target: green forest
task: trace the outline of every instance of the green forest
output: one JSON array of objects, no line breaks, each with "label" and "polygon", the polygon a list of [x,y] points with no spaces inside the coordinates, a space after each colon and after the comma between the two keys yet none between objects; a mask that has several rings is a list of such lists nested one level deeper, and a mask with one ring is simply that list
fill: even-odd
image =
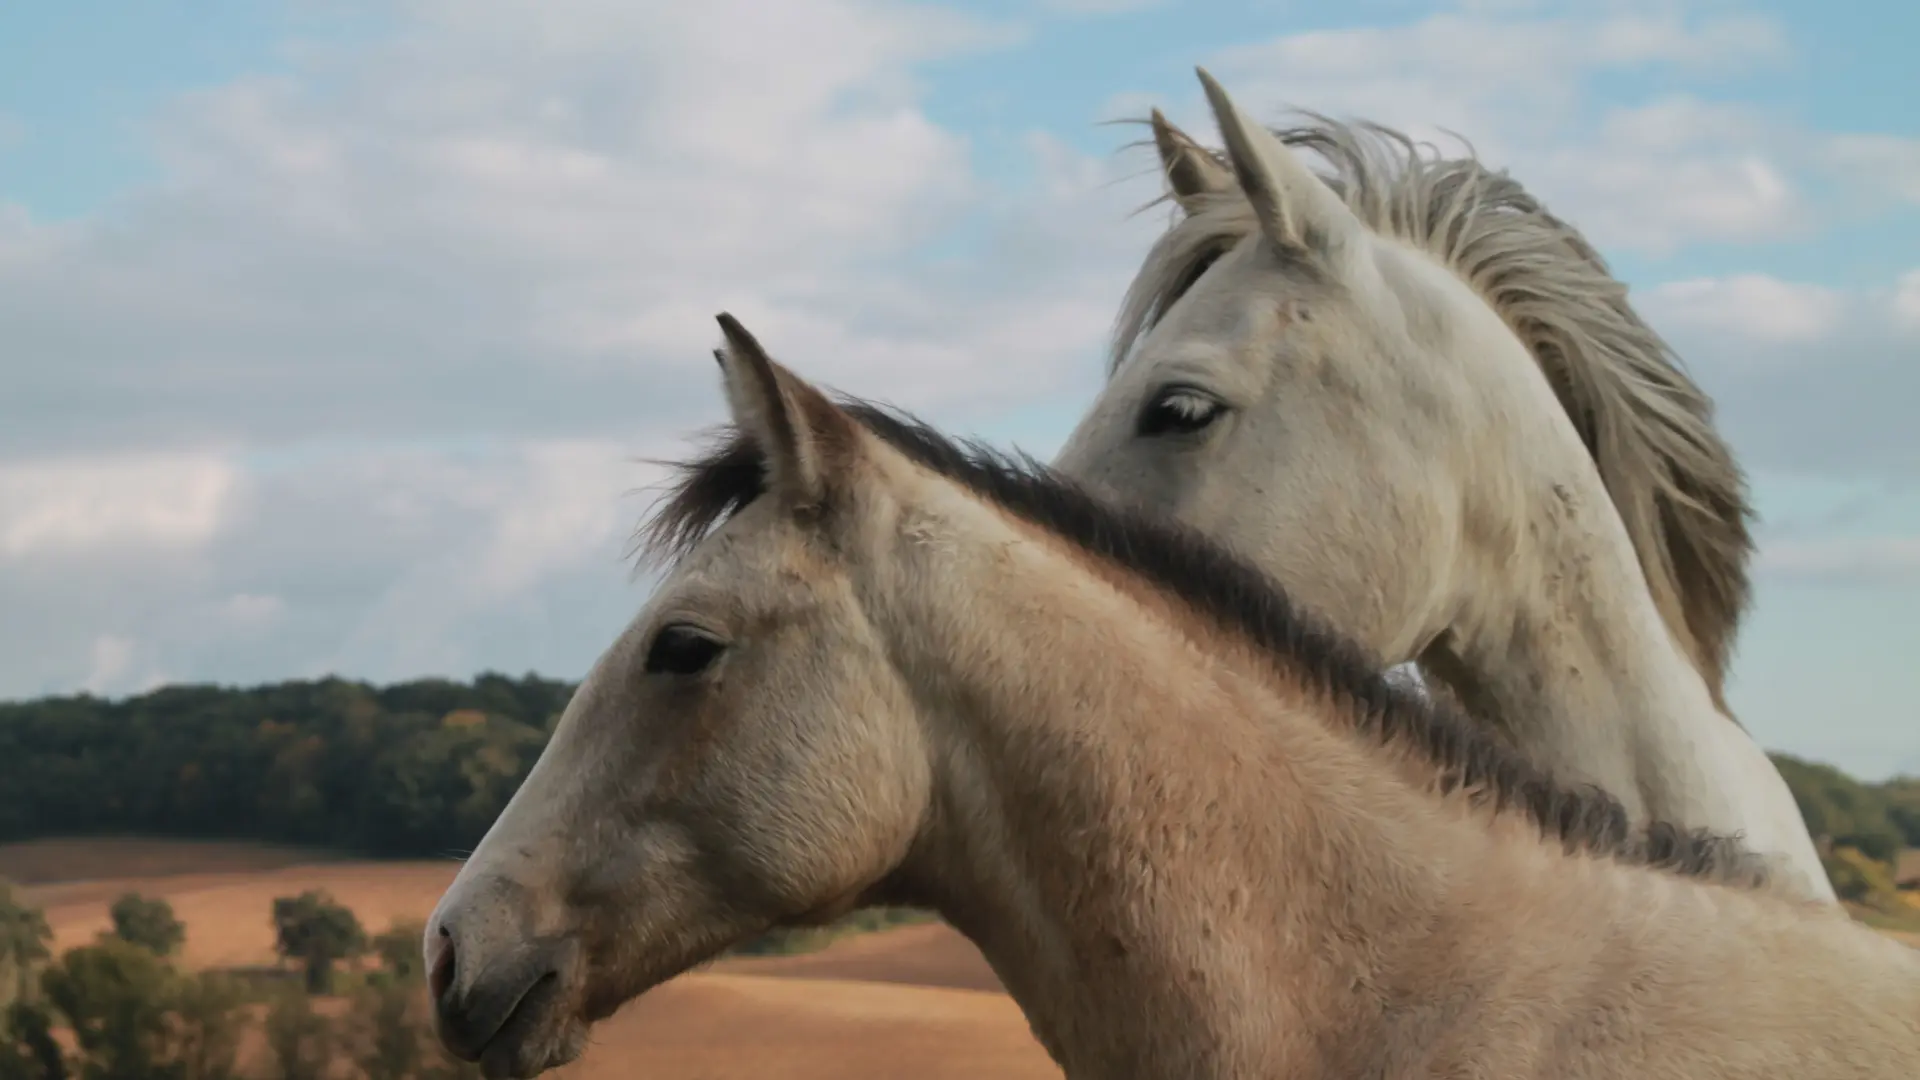
[{"label": "green forest", "polygon": [[[472,849],[533,764],[575,687],[571,682],[485,673],[470,682],[428,679],[380,687],[341,679],[297,680],[250,688],[179,684],[117,701],[78,694],[0,705],[0,842],[77,835],[138,835],[247,840],[325,848],[375,857],[439,857]],[[1864,784],[1829,766],[1775,755],[1814,833],[1830,849],[1829,871],[1846,897],[1898,917],[1916,911],[1893,887],[1900,852],[1920,847],[1920,777]]]},{"label": "green forest", "polygon": [[179,684],[117,701],[76,694],[0,705],[0,842],[55,836],[129,834],[253,840],[331,848],[379,857],[433,857],[472,849],[529,770],[575,687],[531,675],[518,679],[489,674],[469,682],[421,680],[380,687],[339,679],[283,682],[249,689]]}]

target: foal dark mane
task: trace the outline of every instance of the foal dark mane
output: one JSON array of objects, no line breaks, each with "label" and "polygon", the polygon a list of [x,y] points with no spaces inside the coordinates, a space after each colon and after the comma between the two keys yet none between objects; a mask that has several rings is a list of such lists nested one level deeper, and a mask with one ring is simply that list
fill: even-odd
[{"label": "foal dark mane", "polygon": [[[906,457],[1018,517],[1138,576],[1189,603],[1200,613],[1275,655],[1311,687],[1344,706],[1356,729],[1383,744],[1409,746],[1434,767],[1442,793],[1467,788],[1476,802],[1521,812],[1569,853],[1584,852],[1687,876],[1752,887],[1765,883],[1765,869],[1737,838],[1660,822],[1635,830],[1619,800],[1594,785],[1564,785],[1450,705],[1388,680],[1379,661],[1310,612],[1297,608],[1275,580],[1195,530],[1102,500],[1028,455],[1005,453],[978,441],[950,438],[904,411],[842,395],[837,402],[859,424]],[[724,428],[707,453],[671,465],[678,476],[641,534],[641,553],[648,558],[677,558],[764,492],[764,456],[749,435]]]}]

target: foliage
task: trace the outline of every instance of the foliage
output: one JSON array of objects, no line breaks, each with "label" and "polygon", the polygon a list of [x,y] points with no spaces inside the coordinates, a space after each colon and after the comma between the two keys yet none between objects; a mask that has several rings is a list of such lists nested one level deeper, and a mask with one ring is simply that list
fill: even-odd
[{"label": "foliage", "polygon": [[185,942],[185,926],[175,915],[170,904],[162,898],[147,898],[137,892],[128,892],[116,900],[110,910],[114,936],[164,957],[169,956]]},{"label": "foliage", "polygon": [[[478,1080],[478,1067],[450,1057],[434,1035],[424,979],[419,974],[420,923],[401,919],[375,940],[386,962],[378,978],[357,989],[337,1021],[322,1013],[302,982],[285,982],[274,990],[258,1023],[258,1051],[243,1063],[240,1050],[254,1022],[247,993],[237,978],[219,972],[182,973],[154,951],[116,935],[102,935],[94,944],[69,950],[42,976],[50,1008],[22,1003],[0,1013],[0,1080],[285,1080]],[[337,956],[342,942],[365,942],[355,915],[318,891],[275,901],[276,922],[320,953]],[[63,1037],[75,1049],[70,1056],[61,1047]]]},{"label": "foliage", "polygon": [[1878,786],[1885,800],[1887,819],[1900,834],[1907,848],[1920,848],[1920,777],[1898,777]]},{"label": "foliage", "polygon": [[[480,1077],[479,1066],[454,1059],[434,1035],[424,980],[392,978],[371,983],[356,994],[342,1031],[342,1041],[347,1054],[365,1080],[464,1080]],[[418,934],[412,937],[418,953]]]},{"label": "foliage", "polygon": [[284,957],[301,961],[305,967],[307,992],[315,994],[331,993],[334,967],[338,962],[360,955],[366,948],[366,936],[357,918],[351,910],[335,902],[326,890],[309,890],[297,896],[276,898],[272,907],[272,919],[276,932],[276,949]]},{"label": "foliage", "polygon": [[53,1017],[43,1005],[18,1000],[0,1013],[0,1080],[66,1080],[68,1072],[64,1054],[53,1034]]},{"label": "foliage", "polygon": [[1806,762],[1787,755],[1773,755],[1773,760],[1787,782],[1811,832],[1823,845],[1822,863],[1837,894],[1850,905],[1856,915],[1884,928],[1920,929],[1920,909],[1912,896],[1895,888],[1893,870],[1903,850],[1920,846],[1920,778],[1900,777],[1878,784],[1861,783],[1829,765]]},{"label": "foliage", "polygon": [[170,1059],[175,973],[163,960],[142,947],[105,935],[96,943],[67,950],[57,965],[43,972],[42,985],[47,999],[71,1031],[85,1062],[79,1075],[87,1080],[172,1080],[180,1074]]},{"label": "foliage", "polygon": [[311,998],[297,987],[288,986],[276,995],[268,1011],[263,1026],[273,1080],[324,1080],[337,1048],[337,1035],[331,1022],[313,1009]]},{"label": "foliage", "polygon": [[1867,904],[1879,883],[1873,871],[1874,863],[1854,848],[1838,848],[1822,856],[1822,864],[1837,895],[1843,900],[1858,904]]},{"label": "foliage", "polygon": [[0,705],[0,842],[49,836],[107,833],[241,839],[326,847],[378,856],[429,857],[473,848],[529,770],[574,689],[571,683],[485,674],[471,683],[423,680],[381,687],[338,679],[284,682],[248,689],[179,684],[115,702],[81,694]]},{"label": "foliage", "polygon": [[1830,765],[1809,762],[1784,754],[1773,754],[1771,758],[1788,785],[1813,836],[1829,838],[1834,845],[1853,847],[1880,861],[1889,861],[1901,847],[1920,846],[1920,834],[1907,834],[1891,812],[1896,805],[1904,807],[1903,818],[1910,810],[1920,817],[1920,781],[1901,779],[1881,785],[1863,784]]},{"label": "foliage", "polygon": [[383,970],[399,983],[413,983],[424,977],[424,922],[420,920],[398,919],[385,931],[374,937],[371,943],[372,952],[380,958]]},{"label": "foliage", "polygon": [[35,997],[38,967],[50,958],[51,931],[41,911],[18,897],[10,882],[0,878],[0,1006],[17,1000],[30,1001]]},{"label": "foliage", "polygon": [[180,978],[176,984],[173,1002],[174,1036],[173,1054],[182,1080],[230,1080],[235,1074],[244,1023],[245,992],[239,983],[222,972],[207,972]]}]

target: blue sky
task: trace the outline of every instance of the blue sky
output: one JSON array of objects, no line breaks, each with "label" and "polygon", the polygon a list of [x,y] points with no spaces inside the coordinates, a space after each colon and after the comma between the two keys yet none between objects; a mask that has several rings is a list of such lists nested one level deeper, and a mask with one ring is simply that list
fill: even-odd
[{"label": "blue sky", "polygon": [[0,6],[0,380],[0,605],[37,616],[0,625],[0,696],[77,689],[123,694],[164,679],[261,680],[333,670],[378,679],[501,668],[577,676],[643,597],[618,563],[643,454],[659,453],[718,410],[705,355],[712,311],[733,304],[812,375],[909,404],[946,423],[1049,453],[1092,396],[1106,325],[1155,225],[1126,213],[1154,191],[1146,157],[1116,153],[1136,132],[1098,122],[1154,104],[1211,140],[1191,69],[1204,62],[1256,110],[1296,105],[1462,134],[1590,234],[1719,402],[1765,516],[1758,606],[1743,630],[1733,701],[1761,740],[1871,775],[1920,768],[1920,471],[1919,364],[1920,188],[1920,75],[1905,54],[1920,36],[1920,5],[1614,0],[1592,3],[1001,2],[947,5],[795,0],[776,17],[743,0],[715,4],[256,2],[69,3]]}]

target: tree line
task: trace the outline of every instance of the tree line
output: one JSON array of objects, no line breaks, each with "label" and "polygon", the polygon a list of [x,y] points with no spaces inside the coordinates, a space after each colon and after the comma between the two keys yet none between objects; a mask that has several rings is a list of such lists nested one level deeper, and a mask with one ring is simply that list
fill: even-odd
[{"label": "tree line", "polygon": [[1815,840],[1822,846],[1822,860],[1838,895],[1903,928],[1920,928],[1920,888],[1899,889],[1896,871],[1903,853],[1920,849],[1920,777],[1901,776],[1879,783],[1862,783],[1829,764],[1810,762],[1786,755],[1773,755]]},{"label": "tree line", "polygon": [[0,842],[58,836],[117,834],[251,840],[328,848],[374,856],[431,857],[472,848],[530,769],[575,687],[559,680],[486,674],[472,681],[418,680],[382,687],[342,679],[296,680],[249,688],[181,684],[116,701],[78,694],[0,705]]},{"label": "tree line", "polygon": [[[490,672],[468,682],[426,678],[382,687],[336,678],[288,681],[249,688],[178,684],[117,701],[76,694],[0,705],[0,842],[48,837],[112,834],[248,840],[319,847],[384,857],[435,857],[473,848],[527,774],[576,686],[530,674],[518,679]],[[1920,848],[1920,777],[1864,784],[1830,766],[1774,754],[1814,835],[1860,858],[1829,859],[1829,871],[1847,894],[1883,888],[1901,849]],[[1884,872],[1862,885],[1860,859]]]}]

